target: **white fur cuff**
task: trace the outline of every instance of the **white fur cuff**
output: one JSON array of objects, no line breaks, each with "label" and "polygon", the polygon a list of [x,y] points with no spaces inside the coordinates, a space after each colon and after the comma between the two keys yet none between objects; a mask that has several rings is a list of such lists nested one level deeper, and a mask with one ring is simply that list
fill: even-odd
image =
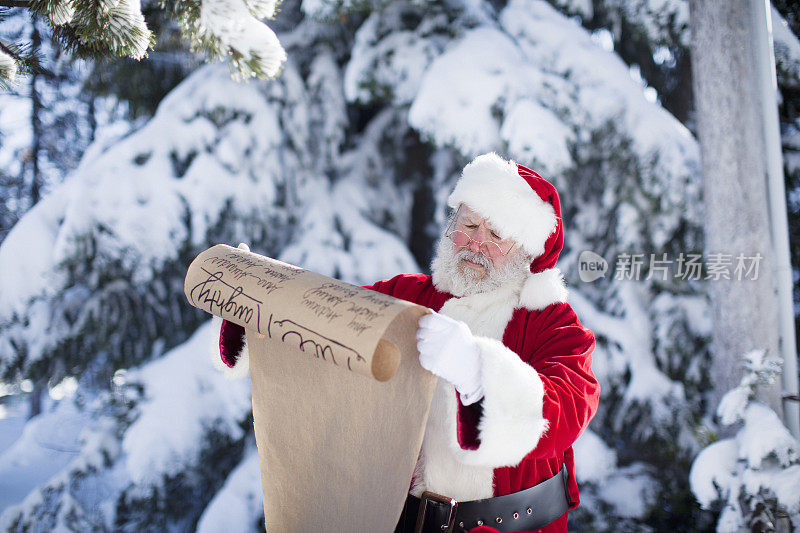
[{"label": "white fur cuff", "polygon": [[480,444],[476,450],[464,450],[459,446],[455,430],[451,432],[450,446],[460,462],[470,465],[498,467],[515,466],[531,451],[535,448],[540,438],[548,428],[548,422],[543,417],[544,386],[538,373],[499,341],[484,337],[476,337],[481,353],[484,396],[483,403],[483,415],[478,427]]}]

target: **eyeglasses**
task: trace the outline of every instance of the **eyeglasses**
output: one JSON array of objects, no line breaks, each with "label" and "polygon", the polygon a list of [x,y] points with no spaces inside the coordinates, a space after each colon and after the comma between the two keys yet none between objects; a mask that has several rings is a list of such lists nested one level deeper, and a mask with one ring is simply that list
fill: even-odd
[{"label": "eyeglasses", "polygon": [[[468,247],[474,240],[482,253],[492,259],[507,255],[514,247],[514,242],[504,253],[501,244],[491,240],[485,241],[475,241],[469,234],[462,230],[454,229],[454,226],[458,227],[459,216],[461,209],[460,205],[450,223],[444,235],[451,240],[456,245],[460,248]],[[505,246],[507,243],[503,243]]]}]

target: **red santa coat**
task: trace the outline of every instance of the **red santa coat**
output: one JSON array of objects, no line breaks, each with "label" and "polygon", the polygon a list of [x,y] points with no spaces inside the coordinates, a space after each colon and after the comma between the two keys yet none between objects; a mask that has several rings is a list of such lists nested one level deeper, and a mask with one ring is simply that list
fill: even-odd
[{"label": "red santa coat", "polygon": [[[533,486],[553,476],[565,465],[569,474],[567,485],[572,510],[579,504],[572,445],[588,425],[598,406],[599,385],[591,370],[591,356],[595,343],[592,332],[583,327],[572,309],[565,301],[566,293],[560,272],[554,268],[529,276],[521,286],[506,287],[493,293],[456,298],[435,288],[430,275],[406,274],[375,283],[368,288],[425,306],[467,323],[476,336],[481,352],[484,398],[473,406],[463,407],[453,386],[440,379],[433,399],[420,460],[417,466],[411,492],[418,496],[426,489],[461,500],[469,500],[508,494]],[[545,532],[566,531],[566,515],[541,530]],[[485,526],[472,531],[496,531]]]}]

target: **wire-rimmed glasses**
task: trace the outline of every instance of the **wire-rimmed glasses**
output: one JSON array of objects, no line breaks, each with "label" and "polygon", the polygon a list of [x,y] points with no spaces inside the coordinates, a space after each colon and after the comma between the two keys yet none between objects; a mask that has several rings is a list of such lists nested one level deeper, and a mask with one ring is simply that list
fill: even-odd
[{"label": "wire-rimmed glasses", "polygon": [[459,227],[459,217],[461,210],[461,206],[459,206],[445,232],[445,236],[451,240],[454,244],[460,248],[468,247],[472,241],[477,243],[482,253],[492,259],[507,255],[515,247],[513,242],[504,253],[502,247],[508,243],[501,244],[491,240],[483,241],[476,241],[467,233],[460,229],[455,229]]}]

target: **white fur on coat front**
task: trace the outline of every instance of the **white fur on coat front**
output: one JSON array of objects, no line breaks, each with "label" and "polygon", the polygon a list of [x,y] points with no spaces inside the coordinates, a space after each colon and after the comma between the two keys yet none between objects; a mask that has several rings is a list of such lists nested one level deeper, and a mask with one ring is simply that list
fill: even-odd
[{"label": "white fur on coat front", "polygon": [[529,274],[522,284],[504,286],[496,291],[447,300],[439,313],[465,322],[475,336],[480,350],[483,391],[483,415],[478,427],[480,444],[476,450],[463,450],[457,440],[457,392],[450,383],[439,379],[433,398],[421,454],[415,474],[415,483],[411,492],[418,496],[426,489],[459,500],[479,499],[493,496],[494,468],[517,465],[535,446],[549,424],[543,417],[544,386],[538,373],[500,342],[516,307],[538,310],[566,299],[566,290],[560,270],[550,269],[537,274]]},{"label": "white fur on coat front", "polygon": [[420,457],[415,470],[414,484],[410,492],[419,497],[425,490],[430,491],[463,501],[486,498],[493,496],[493,467],[469,465],[459,461],[457,456],[451,452],[451,433],[455,432],[455,421],[457,404],[455,387],[447,381],[439,378],[432,400]]}]

